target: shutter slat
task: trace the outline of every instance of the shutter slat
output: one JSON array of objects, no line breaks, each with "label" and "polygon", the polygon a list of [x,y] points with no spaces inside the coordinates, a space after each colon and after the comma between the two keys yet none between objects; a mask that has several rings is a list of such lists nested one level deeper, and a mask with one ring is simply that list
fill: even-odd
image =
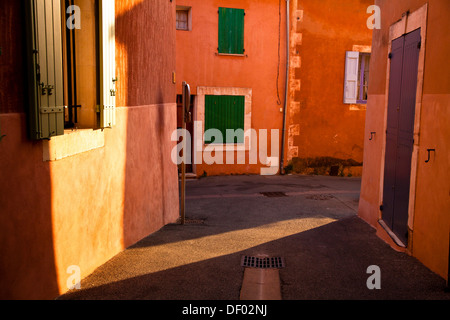
[{"label": "shutter slat", "polygon": [[[45,1],[45,17],[46,23],[45,30],[46,42],[48,50],[47,51],[47,80],[46,84],[50,86],[54,86],[55,82],[55,57],[54,52],[55,46],[54,35],[55,29],[54,31],[53,14],[53,5],[52,1]],[[52,107],[56,105],[55,96],[54,94],[51,95],[47,93],[48,101],[48,106]]]},{"label": "shutter slat", "polygon": [[43,94],[43,89],[48,83],[48,67],[47,63],[48,59],[47,48],[48,48],[46,31],[47,27],[47,18],[45,2],[38,0],[37,3],[37,14],[38,30],[37,34],[39,45],[39,63],[40,81],[39,85],[41,89],[39,93],[40,99],[40,133],[41,137],[48,137],[50,130],[50,123],[48,115],[45,111],[48,110],[49,105],[49,101],[48,96]]},{"label": "shutter slat", "polygon": [[[45,35],[46,41],[47,77],[47,81],[44,83],[48,86],[54,86],[55,80],[54,73],[55,75],[54,54],[54,37],[53,14],[53,5],[52,1],[44,1],[45,5],[44,12],[45,10]],[[43,131],[42,133],[46,136],[51,136],[56,135],[56,119],[54,114],[50,112],[55,105],[55,94],[50,95],[47,87],[46,96],[48,99],[48,107],[47,112],[41,113],[43,117],[43,124],[47,120],[48,126],[42,126]],[[48,132],[44,131],[48,128]]]},{"label": "shutter slat", "polygon": [[109,43],[110,47],[110,66],[111,70],[110,74],[111,78],[110,79],[113,89],[115,93],[111,98],[111,103],[112,109],[110,113],[111,117],[112,124],[115,125],[116,123],[116,114],[115,110],[116,106],[116,81],[112,81],[116,79],[116,75],[115,48],[115,13],[114,0],[113,4],[110,10],[110,20],[111,18],[110,25],[111,39]]},{"label": "shutter slat", "polygon": [[36,35],[37,33],[37,27],[36,18],[37,14],[35,2],[32,0],[26,2],[25,10],[26,42],[27,58],[28,102],[27,111],[28,135],[30,139],[35,140],[40,138],[39,129],[39,112],[38,108],[39,100],[39,92],[38,87],[39,79],[37,78],[39,61],[38,50],[39,46]]},{"label": "shutter slat", "polygon": [[61,8],[59,0],[53,0],[53,4],[54,44],[54,85],[53,93],[55,100],[55,107],[54,114],[56,122],[56,134],[60,135],[64,134],[64,100],[63,77],[63,69],[62,46],[62,33],[61,16]]},{"label": "shutter slat", "polygon": [[38,64],[39,66],[37,71],[38,73],[37,80],[39,83],[37,84],[41,90],[37,93],[40,98],[40,108],[47,108],[49,104],[48,97],[47,95],[42,95],[42,85],[46,85],[48,82],[47,69],[47,54],[46,31],[46,22],[45,5],[45,1],[35,1],[36,7],[36,29],[38,57]]},{"label": "shutter slat", "polygon": [[101,128],[109,128],[115,125],[116,120],[115,115],[116,102],[115,95],[115,68],[115,12],[114,1],[108,0],[103,0],[101,3],[101,53],[102,57],[101,66],[101,73],[102,77],[101,82],[101,99],[100,118]]}]

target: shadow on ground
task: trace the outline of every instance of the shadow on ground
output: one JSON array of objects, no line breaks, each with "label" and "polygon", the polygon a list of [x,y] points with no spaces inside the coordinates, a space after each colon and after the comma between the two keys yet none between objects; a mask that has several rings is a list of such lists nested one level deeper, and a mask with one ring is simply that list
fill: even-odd
[{"label": "shadow on ground", "polygon": [[[286,267],[280,271],[282,286],[282,297],[286,300],[325,299],[450,299],[450,294],[444,293],[445,281],[427,269],[415,259],[402,253],[394,251],[376,236],[374,230],[356,216],[334,222],[241,251],[156,272],[132,276],[134,270],[128,270],[130,277],[116,282],[113,275],[117,273],[117,268],[127,268],[123,262],[133,256],[133,249],[120,255],[106,264],[82,284],[84,289],[72,292],[60,297],[60,299],[139,299],[162,300],[238,300],[243,272],[240,262],[242,255],[250,255],[262,252],[285,257]],[[370,265],[378,265],[381,270],[381,290],[369,290],[365,284],[369,275],[365,272]],[[147,239],[135,246],[135,250],[146,250],[148,255],[142,254],[140,258],[156,259],[151,254],[151,248],[145,246]],[[175,228],[199,228],[196,226],[176,226]],[[95,285],[100,282],[105,284]]]}]

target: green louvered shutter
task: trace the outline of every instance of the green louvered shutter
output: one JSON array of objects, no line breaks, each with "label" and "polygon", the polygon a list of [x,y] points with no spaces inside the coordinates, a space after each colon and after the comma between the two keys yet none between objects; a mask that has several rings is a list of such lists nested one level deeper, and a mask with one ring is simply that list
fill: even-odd
[{"label": "green louvered shutter", "polygon": [[100,72],[101,76],[100,109],[100,124],[101,128],[110,128],[116,124],[116,84],[117,80],[116,76],[115,51],[115,7],[114,0],[101,0],[100,5],[101,24],[100,27],[100,45],[101,55]]},{"label": "green louvered shutter", "polygon": [[[225,143],[244,143],[244,137],[243,133],[244,127],[245,101],[245,96],[210,95],[205,95],[205,131],[209,129],[218,129],[222,134],[224,144]],[[238,129],[242,129],[241,133],[237,134],[234,141],[226,141],[227,136],[225,131],[228,129],[236,130]],[[214,142],[212,141],[205,141],[206,144]]]},{"label": "green louvered shutter", "polygon": [[51,137],[64,134],[63,77],[61,22],[61,15],[60,0],[26,0],[27,55],[28,64],[27,67],[28,77],[29,103],[27,111],[29,131],[29,135],[32,140],[47,139]]},{"label": "green louvered shutter", "polygon": [[225,54],[244,54],[244,18],[245,14],[244,9],[222,8],[221,6],[219,9],[219,43],[218,52]]}]

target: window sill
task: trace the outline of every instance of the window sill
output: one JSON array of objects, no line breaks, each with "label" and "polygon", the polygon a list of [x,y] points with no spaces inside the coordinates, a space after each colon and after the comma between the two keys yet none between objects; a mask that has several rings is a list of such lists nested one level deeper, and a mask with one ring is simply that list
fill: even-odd
[{"label": "window sill", "polygon": [[244,143],[239,143],[231,144],[233,143],[227,144],[217,144],[212,143],[208,144],[204,144],[204,148],[213,149],[216,151],[246,151],[250,149],[248,147],[247,149]]},{"label": "window sill", "polygon": [[53,137],[49,140],[43,140],[43,161],[56,161],[85,152],[99,148],[104,147],[104,134],[103,130],[83,129],[79,129],[74,131],[70,130],[65,130],[64,135]]},{"label": "window sill", "polygon": [[219,56],[227,56],[242,57],[248,57],[248,55],[246,54],[236,54],[222,53],[216,52],[215,54]]},{"label": "window sill", "polygon": [[366,110],[367,104],[350,104],[349,106],[349,110],[352,111],[362,111]]}]

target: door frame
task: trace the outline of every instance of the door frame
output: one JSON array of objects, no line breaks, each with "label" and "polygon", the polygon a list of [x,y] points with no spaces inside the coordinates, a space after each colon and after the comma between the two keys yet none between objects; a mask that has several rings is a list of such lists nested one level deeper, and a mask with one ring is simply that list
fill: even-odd
[{"label": "door frame", "polygon": [[[414,140],[411,161],[410,186],[409,196],[408,217],[408,244],[403,244],[395,235],[391,230],[386,230],[393,240],[401,247],[406,247],[408,251],[412,251],[412,236],[414,221],[414,216],[417,173],[418,157],[420,142],[420,124],[422,101],[426,40],[427,15],[428,11],[428,3],[411,13],[404,13],[401,19],[390,26],[389,31],[388,53],[391,52],[392,41],[408,33],[420,28],[421,40],[421,46],[419,54],[417,82],[415,108],[414,131],[413,136]],[[381,153],[381,164],[379,194],[379,203],[383,204],[383,195],[386,147],[386,136],[389,92],[390,70],[390,59],[386,57],[387,61],[386,82],[384,111],[383,136]],[[382,222],[382,212],[380,207],[378,220]],[[387,225],[381,225],[386,229]]]}]

